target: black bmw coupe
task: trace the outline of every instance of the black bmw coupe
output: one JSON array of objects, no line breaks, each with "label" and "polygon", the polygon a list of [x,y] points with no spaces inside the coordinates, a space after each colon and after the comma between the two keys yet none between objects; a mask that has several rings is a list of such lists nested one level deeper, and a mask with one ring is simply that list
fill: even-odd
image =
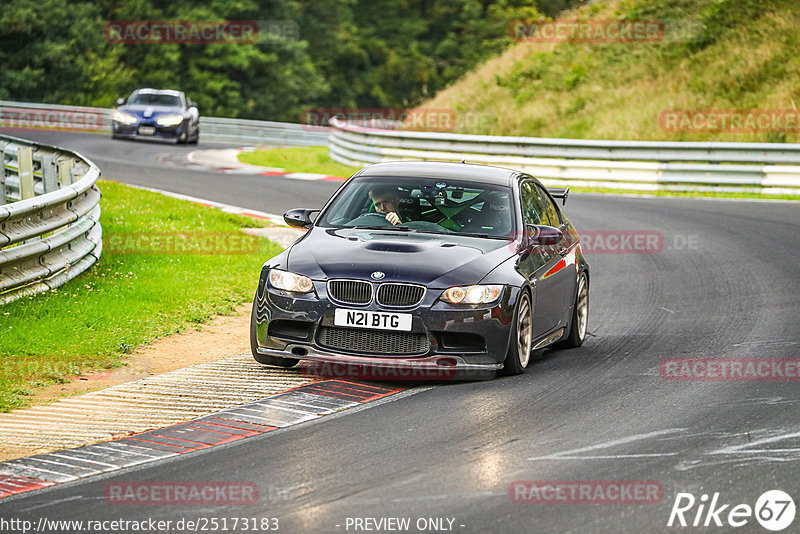
[{"label": "black bmw coupe", "polygon": [[366,366],[379,370],[407,370],[395,376],[414,379],[426,377],[483,378],[497,373],[520,374],[528,367],[532,351],[549,346],[579,347],[587,336],[589,268],[581,250],[578,234],[554,199],[566,201],[568,190],[548,190],[534,177],[518,171],[463,163],[401,162],[368,165],[344,183],[322,209],[294,209],[283,215],[288,225],[309,229],[307,233],[282,253],[267,261],[262,267],[251,318],[251,347],[255,361],[288,368],[305,359],[316,365]]}]

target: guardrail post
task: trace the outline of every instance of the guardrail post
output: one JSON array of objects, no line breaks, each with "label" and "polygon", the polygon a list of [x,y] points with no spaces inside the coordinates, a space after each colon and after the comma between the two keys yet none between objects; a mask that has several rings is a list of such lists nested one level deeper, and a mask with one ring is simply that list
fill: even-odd
[{"label": "guardrail post", "polygon": [[31,147],[19,147],[17,152],[18,168],[18,174],[20,182],[20,200],[31,198],[35,195],[34,190],[33,162],[32,155],[33,152]]},{"label": "guardrail post", "polygon": [[51,153],[41,154],[41,167],[42,171],[44,194],[58,190],[58,180],[56,164],[56,155]]},{"label": "guardrail post", "polygon": [[3,157],[0,160],[0,205],[3,205],[7,203],[5,187],[5,149],[8,143],[4,141],[0,141],[0,157]]},{"label": "guardrail post", "polygon": [[73,179],[72,170],[73,163],[72,159],[67,159],[58,161],[57,166],[57,171],[59,183],[64,187],[73,183]]}]

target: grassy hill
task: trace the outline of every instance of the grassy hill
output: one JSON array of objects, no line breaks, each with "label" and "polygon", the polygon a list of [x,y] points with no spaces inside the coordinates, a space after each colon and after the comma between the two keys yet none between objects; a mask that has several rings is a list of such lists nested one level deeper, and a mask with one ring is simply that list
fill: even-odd
[{"label": "grassy hill", "polygon": [[663,36],[652,42],[519,42],[465,76],[419,108],[446,108],[456,111],[456,132],[570,138],[697,141],[800,142],[799,121],[778,123],[742,124],[749,131],[740,133],[702,128],[698,131],[664,123],[666,110],[784,110],[793,116],[800,101],[800,3],[796,0],[655,0],[599,1],[563,15],[562,19],[595,20],[655,20],[663,23]]}]

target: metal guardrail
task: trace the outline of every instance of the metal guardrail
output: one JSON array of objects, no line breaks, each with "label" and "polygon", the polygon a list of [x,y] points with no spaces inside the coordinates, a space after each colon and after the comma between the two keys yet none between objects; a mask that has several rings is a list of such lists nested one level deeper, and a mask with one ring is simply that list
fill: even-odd
[{"label": "metal guardrail", "polygon": [[[278,144],[298,146],[321,146],[326,145],[331,128],[269,121],[207,117],[201,115],[200,120],[201,140],[232,143],[269,144]],[[66,129],[111,134],[111,109],[101,108],[66,106],[46,104],[0,101],[0,125],[8,128],[49,129]]]},{"label": "metal guardrail", "polygon": [[53,147],[39,145],[12,137],[0,136],[0,151],[3,157],[3,171],[0,175],[0,305],[22,297],[47,291],[63,284],[86,270],[99,259],[102,252],[102,231],[100,223],[100,192],[95,184],[100,174],[99,169],[90,161],[73,152]]},{"label": "metal guardrail", "polygon": [[231,119],[208,117],[201,117],[200,121],[201,137],[208,140],[236,143],[250,143],[257,144],[261,143],[303,146],[325,146],[327,142],[331,128],[287,123],[238,119]]},{"label": "metal guardrail", "polygon": [[560,185],[569,180],[569,185],[643,190],[748,191],[781,194],[800,194],[800,144],[758,143],[608,141],[514,137],[455,134],[450,133],[383,130],[355,125],[333,118],[329,147],[331,157],[341,163],[358,166],[386,161],[411,160],[466,161],[520,169],[541,178],[549,185]]}]

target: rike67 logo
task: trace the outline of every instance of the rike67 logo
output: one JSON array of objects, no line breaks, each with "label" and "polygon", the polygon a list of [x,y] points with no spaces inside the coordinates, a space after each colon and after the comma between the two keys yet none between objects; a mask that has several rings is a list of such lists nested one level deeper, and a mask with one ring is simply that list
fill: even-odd
[{"label": "rike67 logo", "polygon": [[[753,508],[748,504],[732,505],[728,503],[723,504],[720,500],[720,492],[715,492],[709,501],[709,494],[704,494],[698,499],[690,493],[678,493],[674,501],[667,526],[694,527],[726,526],[736,528],[752,524],[753,517],[765,529],[776,532],[784,530],[792,524],[795,518],[796,508],[795,503],[791,496],[780,490],[771,490],[762,494],[757,500]],[[751,526],[747,531],[753,531]]]}]

